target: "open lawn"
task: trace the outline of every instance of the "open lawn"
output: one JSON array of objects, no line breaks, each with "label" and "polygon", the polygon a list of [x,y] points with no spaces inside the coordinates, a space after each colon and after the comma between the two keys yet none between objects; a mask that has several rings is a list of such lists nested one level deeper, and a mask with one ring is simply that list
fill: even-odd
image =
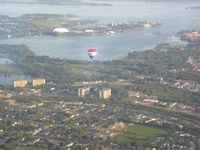
[{"label": "open lawn", "polygon": [[164,136],[170,133],[169,132],[168,130],[167,130],[154,127],[145,126],[143,125],[136,124],[132,126],[129,126],[127,127],[125,132],[124,134],[120,134],[115,137],[115,141],[118,142],[123,143],[127,143],[136,142],[136,143],[142,140],[148,139],[150,138],[154,138],[158,136]]},{"label": "open lawn", "polygon": [[42,148],[37,148],[28,146],[21,146],[17,147],[13,150],[47,150]]}]

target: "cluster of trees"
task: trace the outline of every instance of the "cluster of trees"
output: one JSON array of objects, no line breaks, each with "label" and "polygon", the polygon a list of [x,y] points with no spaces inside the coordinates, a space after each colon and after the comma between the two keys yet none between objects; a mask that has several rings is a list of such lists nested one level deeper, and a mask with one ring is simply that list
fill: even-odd
[{"label": "cluster of trees", "polygon": [[169,70],[178,69],[183,69],[181,68],[188,69],[192,69],[193,67],[192,65],[186,62],[189,57],[200,55],[200,51],[193,51],[185,49],[186,50],[181,50],[174,48],[174,49],[164,52],[166,51],[159,51],[151,50],[139,52],[134,52],[129,54],[129,56],[121,60],[115,61],[115,65],[119,65],[119,68],[124,68],[123,71],[130,71],[140,75],[158,75],[163,76],[163,75],[167,76],[169,72]]},{"label": "cluster of trees", "polygon": [[11,45],[3,44],[5,45],[0,45],[0,55],[4,56],[2,57],[7,57],[12,59],[17,60],[17,58],[23,58],[29,56],[35,56],[34,52],[33,52],[30,50],[29,49],[26,45]]}]

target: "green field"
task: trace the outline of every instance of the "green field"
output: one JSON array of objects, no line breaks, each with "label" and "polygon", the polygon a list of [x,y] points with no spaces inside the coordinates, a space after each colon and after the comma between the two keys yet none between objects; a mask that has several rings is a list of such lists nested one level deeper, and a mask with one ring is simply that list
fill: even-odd
[{"label": "green field", "polygon": [[137,125],[129,126],[127,127],[125,132],[124,134],[120,134],[115,137],[115,141],[117,142],[124,143],[132,143],[132,142],[136,143],[142,140],[148,139],[152,138],[151,139],[156,137],[159,136],[164,136],[169,134],[169,131],[167,130],[154,127],[152,127],[136,124]]},{"label": "green field", "polygon": [[47,150],[42,148],[37,148],[28,146],[18,146],[20,147],[16,147],[15,150]]}]

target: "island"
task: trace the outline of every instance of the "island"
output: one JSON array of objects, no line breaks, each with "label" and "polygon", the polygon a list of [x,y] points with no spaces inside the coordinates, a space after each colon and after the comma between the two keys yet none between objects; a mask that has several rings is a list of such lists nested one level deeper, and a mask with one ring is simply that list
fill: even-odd
[{"label": "island", "polygon": [[49,35],[54,36],[62,34],[63,35],[88,35],[86,36],[95,35],[104,35],[104,34],[108,35],[115,34],[123,32],[132,32],[137,31],[142,29],[154,27],[162,25],[163,24],[151,22],[119,22],[113,23],[106,25],[97,24],[93,25],[98,21],[94,20],[89,20],[81,19],[78,17],[74,15],[68,14],[64,15],[52,14],[26,14],[28,15],[23,15],[19,17],[0,16],[0,38],[7,38],[27,36],[34,36]]}]

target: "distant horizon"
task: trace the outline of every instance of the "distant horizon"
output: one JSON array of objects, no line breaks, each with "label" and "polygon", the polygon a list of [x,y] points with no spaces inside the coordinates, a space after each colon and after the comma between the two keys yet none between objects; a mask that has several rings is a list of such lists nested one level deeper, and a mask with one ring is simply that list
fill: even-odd
[{"label": "distant horizon", "polygon": [[163,2],[167,2],[171,1],[169,2],[175,1],[173,2],[181,1],[179,2],[183,1],[186,2],[197,1],[197,2],[200,0],[62,0],[64,1],[58,0],[0,0],[0,3],[5,3],[3,2],[8,3],[47,3],[45,2],[52,3],[72,3],[76,2],[74,3],[81,2],[81,3],[84,2],[82,3],[87,2],[128,2],[126,1],[130,2],[132,1],[135,2],[133,1],[141,2],[139,1],[148,2],[160,2],[165,1]]}]

